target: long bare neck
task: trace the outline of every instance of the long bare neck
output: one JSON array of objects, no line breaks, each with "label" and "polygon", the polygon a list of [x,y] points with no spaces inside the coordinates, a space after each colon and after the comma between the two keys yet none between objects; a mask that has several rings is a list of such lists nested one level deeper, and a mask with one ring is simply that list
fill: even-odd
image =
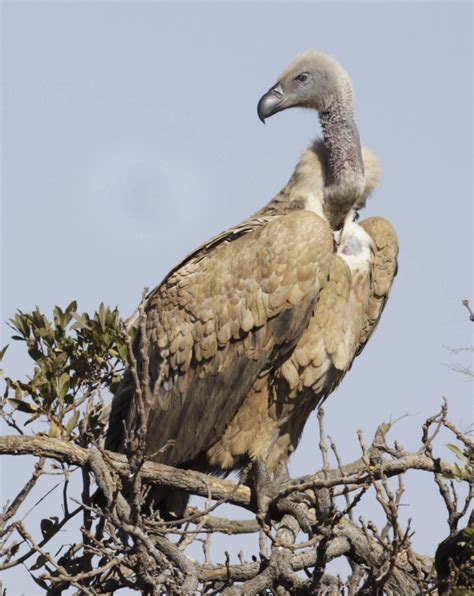
[{"label": "long bare neck", "polygon": [[324,193],[325,209],[332,227],[337,230],[342,224],[346,216],[363,191],[364,185],[364,167],[362,158],[360,138],[355,121],[352,97],[350,92],[342,93],[327,109],[319,111],[320,119],[327,156],[325,189]]},{"label": "long bare neck", "polygon": [[328,158],[327,171],[327,184],[330,185],[341,181],[348,173],[352,173],[356,175],[363,175],[364,172],[361,151],[361,145],[358,130],[354,118],[353,110],[342,105],[338,102],[328,110],[320,112],[320,120],[323,132],[324,141],[327,151]]}]

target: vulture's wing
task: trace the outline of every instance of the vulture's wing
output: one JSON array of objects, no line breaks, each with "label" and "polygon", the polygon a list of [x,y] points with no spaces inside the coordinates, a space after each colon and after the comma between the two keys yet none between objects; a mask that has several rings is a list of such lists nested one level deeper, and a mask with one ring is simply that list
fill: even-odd
[{"label": "vulture's wing", "polygon": [[[334,251],[332,233],[326,222],[310,211],[293,211],[259,225],[250,226],[242,233],[229,232],[218,237],[189,257],[152,292],[147,303],[147,335],[150,341],[149,358],[155,407],[150,414],[147,442],[149,453],[155,453],[172,439],[173,444],[155,459],[172,464],[190,462],[211,446],[222,434],[258,375],[264,370],[281,364],[304,331],[321,288],[325,285]],[[121,425],[124,411],[129,409],[128,426],[136,415],[130,391],[126,397],[123,391],[114,398],[121,407],[113,407],[110,421],[111,437]]]},{"label": "vulture's wing", "polygon": [[348,306],[351,292],[351,272],[341,257],[337,256],[332,260],[328,282],[322,290],[308,326],[296,346],[291,355],[283,364],[277,374],[288,382],[290,396],[294,397],[306,389],[310,389],[315,394],[324,394],[333,381],[327,377],[337,367],[338,375],[349,366],[350,347],[348,337],[353,335],[350,331],[353,325],[353,313]]},{"label": "vulture's wing", "polygon": [[377,325],[387,301],[393,281],[398,269],[398,240],[393,226],[385,218],[373,217],[363,221],[359,224],[372,238],[374,245],[374,252],[371,270],[371,290],[366,313],[366,320],[363,326],[356,355],[360,354]]},{"label": "vulture's wing", "polygon": [[329,281],[321,291],[316,308],[309,324],[290,357],[284,363],[278,373],[288,382],[291,395],[298,395],[310,388],[314,395],[325,398],[337,387],[352,365],[354,358],[361,352],[375,328],[383,311],[397,268],[398,243],[395,232],[389,222],[381,218],[373,217],[359,224],[370,237],[372,241],[370,262],[365,273],[363,269],[351,271],[346,260],[339,255],[332,260]]}]

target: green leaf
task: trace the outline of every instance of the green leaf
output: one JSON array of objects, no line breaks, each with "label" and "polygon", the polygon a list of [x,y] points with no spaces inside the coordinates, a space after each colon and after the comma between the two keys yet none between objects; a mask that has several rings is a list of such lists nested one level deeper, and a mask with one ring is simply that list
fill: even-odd
[{"label": "green leaf", "polygon": [[37,362],[44,357],[43,353],[36,347],[38,344],[34,342],[32,343],[31,344],[29,339],[28,342],[27,342],[29,346],[28,351],[29,356],[35,361]]},{"label": "green leaf", "polygon": [[119,356],[122,361],[126,363],[128,362],[128,349],[126,345],[125,344],[121,344],[117,346]]},{"label": "green leaf", "polygon": [[3,360],[5,354],[9,346],[9,344],[8,344],[1,350],[0,351],[0,361]]},{"label": "green leaf", "polygon": [[55,306],[53,312],[53,316],[54,322],[56,327],[64,327],[64,314],[61,308],[57,306]]},{"label": "green leaf", "polygon": [[60,365],[64,364],[68,357],[68,354],[65,352],[61,352],[57,354],[56,359],[56,365]]},{"label": "green leaf", "polygon": [[[42,588],[45,592],[46,593],[48,592],[50,587],[43,579],[36,577],[32,574],[30,574],[30,576],[36,584]],[[38,564],[38,562],[43,555],[39,555],[41,556],[37,559],[37,563],[34,565]],[[42,562],[38,568],[42,567],[45,564],[43,563]],[[35,568],[36,567],[31,567],[30,570]]]},{"label": "green leaf", "polygon": [[10,398],[7,400],[13,405],[16,410],[26,413],[33,413],[38,411],[37,407],[33,405],[18,399]]},{"label": "green leaf", "polygon": [[49,323],[44,315],[40,312],[38,307],[36,307],[36,310],[31,313],[32,319],[35,326],[39,328],[49,329],[50,327]]},{"label": "green leaf", "polygon": [[60,438],[62,434],[61,428],[53,419],[50,424],[50,428],[48,433],[48,437],[49,436],[53,438]]},{"label": "green leaf", "polygon": [[[48,560],[46,556],[42,554],[40,554],[37,559],[35,563],[31,568],[30,566],[30,570],[37,570],[43,567]],[[33,578],[36,579],[38,578]]]},{"label": "green leaf", "polygon": [[71,314],[77,311],[77,302],[78,301],[74,300],[67,306],[66,311],[66,313]]},{"label": "green leaf", "polygon": [[57,391],[59,399],[63,400],[65,396],[68,392],[70,387],[70,378],[68,374],[67,373],[63,373],[59,378],[57,382]]},{"label": "green leaf", "polygon": [[26,316],[22,311],[18,311],[18,314],[15,315],[14,319],[9,319],[14,328],[16,328],[25,338],[29,337],[30,333],[30,327],[27,314]]},{"label": "green leaf", "polygon": [[71,416],[66,425],[66,432],[69,436],[76,426],[80,415],[80,413],[77,409],[72,416]]},{"label": "green leaf", "polygon": [[99,309],[99,320],[102,331],[105,332],[106,324],[106,311],[105,307],[103,303],[101,303]]},{"label": "green leaf", "polygon": [[86,321],[84,315],[80,315],[76,312],[73,312],[72,315],[76,322],[72,327],[74,329],[79,330],[87,326]]},{"label": "green leaf", "polygon": [[459,459],[464,460],[466,459],[466,456],[459,447],[453,444],[447,444],[447,446]]}]

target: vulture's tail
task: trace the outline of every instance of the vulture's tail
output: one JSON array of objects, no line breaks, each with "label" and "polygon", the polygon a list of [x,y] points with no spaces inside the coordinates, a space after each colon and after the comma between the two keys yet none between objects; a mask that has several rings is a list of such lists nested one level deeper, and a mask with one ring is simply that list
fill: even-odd
[{"label": "vulture's tail", "polygon": [[[105,439],[104,448],[108,450],[120,453],[124,450],[125,435],[128,415],[134,394],[134,383],[130,371],[127,370],[110,404],[103,411],[102,418],[106,420]],[[152,486],[143,505],[146,512],[151,513],[158,511],[163,519],[168,520],[182,518],[190,497],[186,492],[162,486]],[[94,503],[101,506],[105,505],[104,495],[100,489],[94,495]]]}]

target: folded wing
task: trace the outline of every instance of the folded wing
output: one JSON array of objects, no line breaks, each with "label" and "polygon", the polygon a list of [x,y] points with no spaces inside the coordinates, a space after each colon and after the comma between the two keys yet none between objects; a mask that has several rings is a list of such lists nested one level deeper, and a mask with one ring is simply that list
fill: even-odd
[{"label": "folded wing", "polygon": [[[154,408],[150,414],[147,436],[147,451],[154,454],[172,439],[173,444],[154,459],[175,465],[193,461],[222,435],[257,377],[263,370],[278,366],[287,358],[306,327],[321,289],[325,286],[334,252],[332,234],[328,224],[309,211],[293,211],[247,228],[245,233],[232,236],[232,231],[200,249],[177,268],[149,296],[146,307],[146,330],[149,342],[150,386],[154,396]],[[114,399],[106,447],[119,450],[125,436],[119,430],[125,419],[129,428],[136,416],[132,387],[129,374]]]}]

